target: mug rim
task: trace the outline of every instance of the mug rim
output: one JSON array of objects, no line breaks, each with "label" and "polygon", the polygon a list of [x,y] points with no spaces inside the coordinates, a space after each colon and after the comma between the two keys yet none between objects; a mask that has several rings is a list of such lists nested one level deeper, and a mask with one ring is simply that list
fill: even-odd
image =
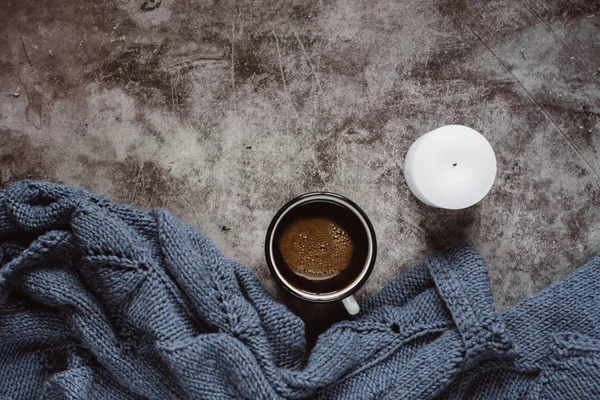
[{"label": "mug rim", "polygon": [[[376,260],[377,246],[375,232],[371,223],[365,212],[355,203],[344,196],[335,193],[327,192],[310,192],[297,196],[289,201],[279,209],[271,221],[265,239],[265,255],[268,267],[272,275],[278,283],[281,286],[294,296],[307,301],[319,303],[325,303],[337,301],[350,296],[354,293],[366,282],[372,271]],[[290,283],[284,278],[274,262],[273,243],[275,232],[280,222],[287,213],[300,206],[312,200],[318,200],[327,201],[341,206],[347,209],[355,215],[361,222],[370,242],[369,251],[365,263],[358,276],[345,288],[341,291],[322,295],[303,291]]]}]

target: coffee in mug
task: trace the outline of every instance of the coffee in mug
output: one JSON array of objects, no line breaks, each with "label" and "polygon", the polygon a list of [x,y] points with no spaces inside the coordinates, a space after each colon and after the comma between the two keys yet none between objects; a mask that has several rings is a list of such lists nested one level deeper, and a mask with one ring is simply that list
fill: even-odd
[{"label": "coffee in mug", "polygon": [[361,286],[367,278],[375,262],[376,248],[375,234],[370,222],[362,210],[354,203],[342,196],[330,193],[309,193],[293,200],[284,206],[275,216],[268,230],[265,247],[267,262],[273,275],[282,286],[296,296],[308,301],[323,302],[342,300],[352,315],[358,311],[358,306],[351,294]]},{"label": "coffee in mug", "polygon": [[296,219],[285,227],[278,241],[279,250],[286,265],[296,274],[310,280],[320,281],[332,278],[341,274],[350,264],[353,253],[354,244],[348,232],[336,221],[332,218],[321,216]]}]

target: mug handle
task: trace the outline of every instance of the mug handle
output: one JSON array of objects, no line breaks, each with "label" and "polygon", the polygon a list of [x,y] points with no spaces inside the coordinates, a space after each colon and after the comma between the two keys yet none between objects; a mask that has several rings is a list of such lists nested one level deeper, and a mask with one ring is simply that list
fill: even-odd
[{"label": "mug handle", "polygon": [[355,315],[359,313],[360,308],[354,296],[351,295],[347,297],[343,299],[342,298],[342,303],[350,315]]}]

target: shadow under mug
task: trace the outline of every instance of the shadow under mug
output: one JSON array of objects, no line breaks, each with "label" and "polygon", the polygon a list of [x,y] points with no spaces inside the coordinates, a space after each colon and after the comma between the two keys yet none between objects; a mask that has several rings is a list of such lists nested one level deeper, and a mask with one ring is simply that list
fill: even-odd
[{"label": "shadow under mug", "polygon": [[[362,286],[370,274],[374,266],[376,257],[376,239],[374,229],[366,214],[354,203],[343,196],[337,194],[324,192],[316,192],[301,195],[288,202],[275,215],[268,229],[265,242],[265,253],[268,266],[272,275],[281,286],[293,295],[299,298],[310,302],[323,303],[333,302],[341,300],[349,314],[354,315],[359,312],[359,306],[352,294]],[[285,229],[293,222],[303,218],[321,217],[331,220],[346,231],[353,245],[353,251],[348,266],[341,272],[333,277],[316,281],[297,275],[287,266],[279,249],[279,242]]]}]

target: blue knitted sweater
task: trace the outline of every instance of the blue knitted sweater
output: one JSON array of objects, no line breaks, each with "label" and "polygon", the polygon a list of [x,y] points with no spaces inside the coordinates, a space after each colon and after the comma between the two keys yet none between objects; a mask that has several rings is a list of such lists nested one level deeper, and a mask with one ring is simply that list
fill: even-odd
[{"label": "blue knitted sweater", "polygon": [[248,269],[224,257],[204,235],[161,210],[143,212],[73,188],[23,180],[0,191],[0,398],[17,399],[390,399],[595,399],[600,397],[600,261],[598,257],[567,278],[499,316],[495,313],[484,260],[466,245],[444,255],[434,256],[395,280],[379,294],[362,303],[359,316],[337,323],[320,336],[312,350],[307,351],[303,322],[269,295]]}]

